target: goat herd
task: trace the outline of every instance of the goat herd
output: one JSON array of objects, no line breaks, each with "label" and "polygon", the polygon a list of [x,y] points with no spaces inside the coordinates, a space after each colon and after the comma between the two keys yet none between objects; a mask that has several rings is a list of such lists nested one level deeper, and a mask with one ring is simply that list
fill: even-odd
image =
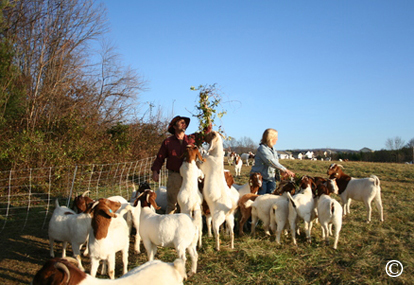
[{"label": "goat herd", "polygon": [[[188,146],[184,161],[180,171],[183,182],[177,198],[181,213],[166,215],[156,213],[160,208],[160,197],[148,187],[140,187],[130,202],[120,196],[99,199],[95,201],[83,194],[75,198],[74,205],[75,211],[59,205],[58,200],[49,225],[50,255],[54,257],[53,245],[55,240],[63,242],[62,258],[52,258],[38,271],[33,280],[32,284],[99,284],[105,280],[95,278],[100,261],[102,260],[102,274],[108,274],[113,284],[131,284],[136,282],[144,284],[183,284],[183,280],[196,273],[198,258],[197,247],[202,247],[202,215],[205,215],[208,236],[215,236],[215,249],[220,251],[219,228],[225,221],[227,231],[230,236],[230,248],[234,248],[234,237],[235,211],[239,209],[239,234],[242,235],[245,223],[251,216],[251,232],[254,236],[257,221],[261,220],[266,234],[270,235],[269,229],[276,234],[276,242],[280,244],[281,232],[289,227],[293,242],[296,246],[297,222],[303,219],[306,236],[310,243],[312,223],[317,217],[322,228],[322,237],[326,240],[331,233],[334,224],[334,246],[336,250],[342,223],[342,215],[349,214],[350,199],[363,201],[367,208],[367,221],[371,221],[371,202],[374,200],[383,222],[380,182],[376,176],[359,179],[353,178],[343,173],[340,165],[332,164],[327,171],[328,179],[306,176],[302,177],[297,186],[294,180],[282,181],[272,194],[256,195],[263,179],[259,173],[252,173],[248,183],[240,186],[236,185],[229,172],[224,170],[223,144],[220,135],[213,131],[207,135],[206,141],[209,145],[208,153],[202,157],[196,147]],[[129,236],[133,225],[136,229],[134,250],[139,254],[141,239],[147,254],[148,262],[127,272],[129,243]],[[179,257],[171,264],[154,259],[158,246],[175,248]],[[85,273],[80,256],[80,248],[87,241],[87,246],[84,255],[89,254],[91,262],[90,276]],[[115,254],[122,250],[123,276],[114,280]],[[66,258],[66,246],[70,241],[75,258]],[[186,273],[186,250],[191,258],[190,272]],[[343,207],[334,199],[330,197],[331,193],[339,194]]]}]

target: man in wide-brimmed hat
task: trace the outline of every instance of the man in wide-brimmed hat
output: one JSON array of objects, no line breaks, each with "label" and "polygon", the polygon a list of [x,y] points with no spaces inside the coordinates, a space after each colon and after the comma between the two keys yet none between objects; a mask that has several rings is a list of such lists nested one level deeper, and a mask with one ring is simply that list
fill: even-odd
[{"label": "man in wide-brimmed hat", "polygon": [[[177,200],[177,196],[181,187],[182,182],[182,178],[179,171],[183,161],[182,153],[183,154],[187,145],[195,144],[195,138],[201,134],[198,133],[190,135],[186,135],[185,132],[190,122],[190,117],[175,116],[170,122],[167,131],[173,135],[164,140],[160,148],[156,158],[151,168],[153,173],[152,177],[155,182],[159,182],[159,173],[164,163],[165,159],[167,159],[166,167],[168,171],[167,190],[167,203],[166,214],[173,214],[176,210]],[[207,133],[211,131],[211,124],[203,132]]]}]

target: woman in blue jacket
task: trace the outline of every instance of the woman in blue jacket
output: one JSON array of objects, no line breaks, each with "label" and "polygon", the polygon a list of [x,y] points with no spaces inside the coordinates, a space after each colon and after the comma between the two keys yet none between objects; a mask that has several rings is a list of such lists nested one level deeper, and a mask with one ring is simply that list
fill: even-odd
[{"label": "woman in blue jacket", "polygon": [[263,177],[263,183],[261,188],[259,189],[258,194],[260,195],[268,193],[272,193],[276,187],[276,169],[293,178],[295,174],[279,163],[277,152],[274,147],[278,139],[278,133],[275,129],[269,128],[264,131],[261,141],[256,153],[254,166],[252,166],[251,173],[256,172],[260,172]]}]

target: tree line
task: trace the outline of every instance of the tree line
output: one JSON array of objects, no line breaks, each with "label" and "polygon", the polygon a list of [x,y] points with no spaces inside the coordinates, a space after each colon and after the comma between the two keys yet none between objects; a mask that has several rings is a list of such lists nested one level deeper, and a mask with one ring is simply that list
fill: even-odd
[{"label": "tree line", "polygon": [[11,169],[19,167],[44,167],[49,166],[130,161],[154,155],[166,133],[166,120],[162,118],[161,111],[142,114],[143,105],[139,100],[139,95],[146,89],[146,82],[131,68],[123,64],[114,48],[105,37],[108,30],[105,7],[90,0],[11,0],[0,2],[0,170]]}]

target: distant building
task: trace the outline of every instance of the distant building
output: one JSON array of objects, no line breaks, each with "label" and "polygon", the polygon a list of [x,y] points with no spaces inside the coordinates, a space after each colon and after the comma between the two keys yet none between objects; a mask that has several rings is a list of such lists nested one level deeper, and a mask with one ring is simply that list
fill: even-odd
[{"label": "distant building", "polygon": [[278,151],[279,160],[280,159],[294,159],[292,153],[285,151]]},{"label": "distant building", "polygon": [[366,147],[365,147],[361,149],[360,152],[369,153],[374,152],[374,151]]}]

